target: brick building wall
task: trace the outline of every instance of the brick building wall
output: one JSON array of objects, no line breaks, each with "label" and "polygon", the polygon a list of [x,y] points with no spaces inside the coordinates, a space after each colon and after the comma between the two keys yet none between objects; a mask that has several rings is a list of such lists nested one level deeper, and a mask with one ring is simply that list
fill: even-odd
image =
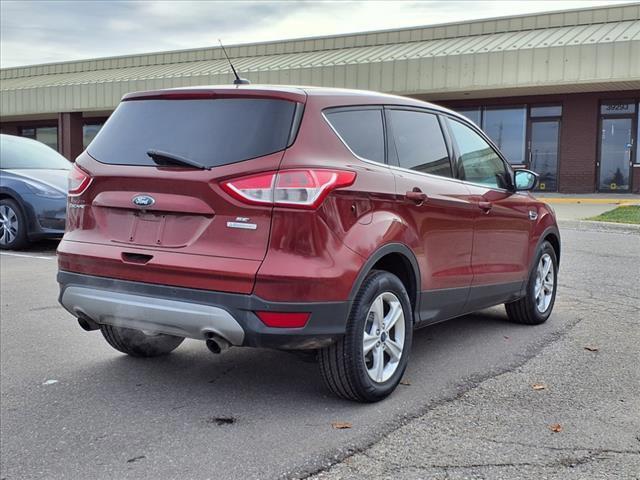
[{"label": "brick building wall", "polygon": [[632,175],[633,175],[632,182],[632,189],[633,193],[640,193],[640,165],[634,165]]},{"label": "brick building wall", "polygon": [[599,97],[594,95],[569,95],[563,98],[563,111],[561,129],[559,171],[559,191],[570,193],[590,193],[595,191],[597,171],[599,107]]}]

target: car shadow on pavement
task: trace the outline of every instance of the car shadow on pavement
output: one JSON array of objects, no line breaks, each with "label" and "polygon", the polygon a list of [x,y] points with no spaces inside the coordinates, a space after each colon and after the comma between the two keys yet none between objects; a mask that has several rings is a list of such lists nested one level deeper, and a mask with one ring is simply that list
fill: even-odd
[{"label": "car shadow on pavement", "polygon": [[[307,362],[288,352],[246,348],[233,348],[220,355],[214,355],[207,350],[203,342],[188,340],[169,356],[149,359],[143,359],[114,354],[85,364],[83,376],[90,379],[100,379],[81,386],[82,394],[102,397],[109,392],[119,391],[119,402],[138,404],[142,401],[150,401],[169,410],[202,404],[211,405],[233,405],[238,398],[254,398],[262,402],[277,401],[281,406],[292,403],[305,402],[356,405],[333,397],[324,387],[317,365]],[[488,368],[492,369],[509,350],[519,349],[530,340],[531,327],[508,323],[503,309],[496,308],[421,329],[415,332],[409,367],[405,375],[413,387],[429,390],[434,376],[448,371],[452,375],[451,382],[459,382],[467,376],[477,375]],[[542,326],[533,328],[549,331]]]},{"label": "car shadow on pavement", "polygon": [[40,240],[35,242],[30,243],[25,247],[18,250],[11,250],[10,252],[20,253],[25,254],[55,254],[60,240]]}]

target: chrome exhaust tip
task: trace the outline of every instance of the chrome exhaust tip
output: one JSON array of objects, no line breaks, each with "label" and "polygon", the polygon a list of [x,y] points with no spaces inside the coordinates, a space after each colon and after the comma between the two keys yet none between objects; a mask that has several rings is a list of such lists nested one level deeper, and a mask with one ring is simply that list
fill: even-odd
[{"label": "chrome exhaust tip", "polygon": [[229,349],[231,346],[230,342],[219,336],[212,333],[207,334],[206,344],[207,348],[214,354],[220,354]]},{"label": "chrome exhaust tip", "polygon": [[78,323],[83,330],[88,331],[94,331],[99,329],[100,328],[99,324],[96,323],[90,319],[85,317],[78,317]]}]

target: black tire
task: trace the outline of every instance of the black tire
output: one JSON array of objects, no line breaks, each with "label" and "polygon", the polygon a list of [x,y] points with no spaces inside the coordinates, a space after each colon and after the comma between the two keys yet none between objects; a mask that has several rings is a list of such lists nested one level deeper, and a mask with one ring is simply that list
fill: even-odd
[{"label": "black tire", "polygon": [[[372,271],[366,278],[355,299],[347,323],[346,334],[335,343],[319,351],[319,364],[323,379],[328,389],[341,398],[361,402],[375,402],[383,399],[393,392],[402,378],[407,365],[412,342],[413,324],[413,317],[410,299],[402,282],[393,274],[382,271]],[[404,344],[395,370],[389,378],[382,382],[376,382],[369,375],[364,353],[363,341],[366,326],[372,325],[370,309],[374,301],[385,292],[392,293],[401,305],[404,319],[396,322],[403,322],[404,330]],[[382,344],[386,340],[394,340],[390,329],[388,336],[382,338]],[[391,359],[387,349],[382,358]]]},{"label": "black tire", "polygon": [[[515,323],[531,325],[536,325],[544,323],[549,317],[553,309],[557,290],[557,280],[558,268],[557,257],[554,249],[550,243],[545,241],[541,245],[536,255],[528,280],[525,297],[510,303],[506,303],[505,307],[509,320]],[[550,302],[544,311],[540,311],[537,305],[535,292],[538,273],[538,267],[540,260],[544,255],[548,255],[551,259],[553,270],[553,286],[551,294]]]},{"label": "black tire", "polygon": [[[6,197],[5,199],[0,200],[0,207],[2,210],[7,209],[15,214],[15,218],[17,222],[16,231],[11,241],[0,242],[0,249],[10,249],[8,250],[22,249],[28,245],[27,230],[27,225],[26,218],[20,205],[15,201]],[[2,226],[0,229],[0,239],[3,233],[6,226]]]},{"label": "black tire", "polygon": [[141,331],[108,325],[100,325],[100,329],[107,342],[115,349],[123,353],[136,357],[153,357],[165,355],[171,352],[183,342],[184,338],[170,335],[162,334],[148,335]]}]

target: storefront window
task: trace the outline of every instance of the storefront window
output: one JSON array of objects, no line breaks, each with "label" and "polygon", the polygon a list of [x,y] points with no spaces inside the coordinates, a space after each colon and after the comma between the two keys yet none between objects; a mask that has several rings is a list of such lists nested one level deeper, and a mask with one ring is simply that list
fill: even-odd
[{"label": "storefront window", "polygon": [[[559,141],[562,106],[558,104],[539,104],[528,106],[529,116],[527,116],[527,106],[489,107],[481,107],[461,109],[457,111],[476,123],[497,145],[510,163],[527,166],[537,172],[540,176],[539,190],[553,191],[557,189],[557,176],[559,160]],[[529,133],[527,138],[527,123],[529,123]]]},{"label": "storefront window", "polygon": [[466,117],[473,122],[478,126],[481,126],[481,110],[478,108],[474,109],[463,109],[457,110],[457,112]]},{"label": "storefront window", "polygon": [[94,124],[85,124],[83,127],[83,148],[86,149],[93,139],[97,134],[102,127],[104,123],[96,123]]},{"label": "storefront window", "polygon": [[28,127],[24,128],[21,128],[21,136],[34,139],[43,143],[47,145],[57,151],[58,149],[58,131],[57,127]]},{"label": "storefront window", "polygon": [[525,158],[526,116],[526,106],[511,108],[486,108],[483,113],[483,118],[482,127],[485,132],[494,142],[505,156],[508,161],[513,164],[525,164]]},{"label": "storefront window", "polygon": [[545,106],[531,106],[530,111],[530,115],[532,118],[541,117],[554,117],[561,116],[562,112],[562,107],[559,105],[547,105]]}]

